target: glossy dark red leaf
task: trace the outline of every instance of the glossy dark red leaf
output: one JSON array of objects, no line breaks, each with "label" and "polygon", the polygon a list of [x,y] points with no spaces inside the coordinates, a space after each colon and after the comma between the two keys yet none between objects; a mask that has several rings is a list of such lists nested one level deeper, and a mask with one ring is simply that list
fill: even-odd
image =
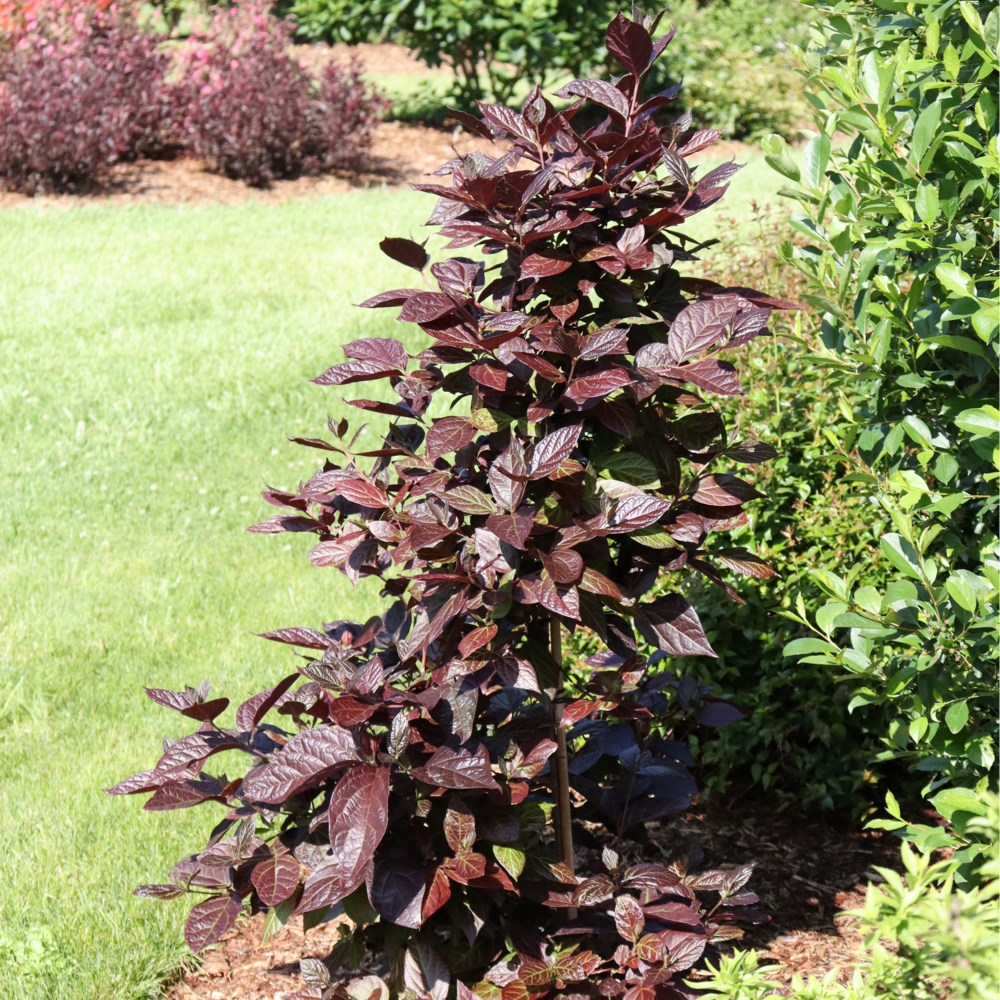
[{"label": "glossy dark red leaf", "polygon": [[640,605],[634,618],[636,626],[646,640],[671,655],[678,656],[716,655],[708,641],[697,613],[687,600],[675,593],[660,598],[649,604]]},{"label": "glossy dark red leaf", "polygon": [[482,877],[486,872],[487,859],[481,854],[474,852],[465,852],[441,862],[440,870],[451,880],[466,885],[474,880]]},{"label": "glossy dark red leaf", "polygon": [[472,366],[469,373],[471,378],[488,388],[503,392],[510,377],[509,371],[497,362],[490,361],[477,364]]},{"label": "glossy dark red leaf", "polygon": [[325,649],[334,645],[334,641],[322,633],[306,628],[285,628],[266,633],[258,634],[258,637],[264,638],[283,643],[306,648],[319,649]]},{"label": "glossy dark red leaf", "polygon": [[365,338],[345,344],[342,349],[347,357],[361,361],[369,361],[400,370],[406,370],[409,358],[404,346],[397,340],[390,338]]},{"label": "glossy dark red leaf", "polygon": [[714,344],[725,341],[731,334],[736,314],[735,304],[731,301],[720,297],[694,302],[681,311],[670,326],[668,345],[674,363],[678,364],[695,356]]},{"label": "glossy dark red leaf", "polygon": [[247,731],[255,727],[267,713],[302,675],[295,673],[286,677],[274,687],[255,695],[240,705],[236,713],[236,725],[239,730]]},{"label": "glossy dark red leaf", "polygon": [[611,111],[623,120],[628,114],[629,108],[628,102],[622,92],[608,82],[600,80],[578,78],[573,80],[555,92],[555,96],[567,98],[574,96],[581,97],[592,103],[597,104]]},{"label": "glossy dark red leaf", "polygon": [[627,328],[621,327],[612,327],[596,331],[588,337],[579,356],[579,360],[595,360],[606,356],[628,354],[627,338],[628,332]]},{"label": "glossy dark red leaf", "polygon": [[401,321],[421,324],[430,323],[454,312],[457,307],[454,301],[448,296],[442,293],[430,292],[421,292],[408,298],[397,318]]},{"label": "glossy dark red leaf", "polygon": [[519,137],[530,141],[535,138],[535,131],[526,120],[518,113],[502,105],[477,102],[480,111],[486,119],[502,129]]},{"label": "glossy dark red leaf", "polygon": [[669,503],[656,497],[642,493],[624,495],[615,502],[611,515],[608,519],[609,530],[613,535],[645,528],[657,522],[669,509]]},{"label": "glossy dark red leaf", "polygon": [[577,444],[582,430],[582,424],[572,424],[554,431],[537,442],[532,451],[528,472],[530,479],[535,480],[549,476],[556,471],[570,455]]},{"label": "glossy dark red leaf", "polygon": [[336,485],[337,492],[353,503],[366,507],[377,509],[383,509],[390,505],[389,499],[385,492],[367,481],[358,479],[340,480]]},{"label": "glossy dark red leaf", "polygon": [[463,745],[445,745],[439,748],[422,767],[414,769],[412,773],[420,780],[441,787],[459,790],[484,789],[491,790],[499,788],[492,773],[488,751],[480,742],[470,740]]},{"label": "glossy dark red leaf", "polygon": [[669,368],[666,373],[673,378],[689,382],[705,390],[723,395],[743,395],[744,391],[735,368],[731,363],[712,358],[708,358],[680,367]]},{"label": "glossy dark red leaf", "polygon": [[573,260],[568,255],[560,256],[536,253],[530,255],[523,260],[520,271],[521,278],[541,278],[554,276],[568,270],[573,264]]},{"label": "glossy dark red leaf", "polygon": [[398,289],[380,293],[360,303],[359,308],[383,308],[403,305],[409,297],[420,293],[421,289]]},{"label": "glossy dark red leaf", "polygon": [[421,271],[427,265],[429,258],[423,245],[409,239],[385,237],[378,246],[386,256],[408,267]]},{"label": "glossy dark red leaf", "polygon": [[714,476],[707,476],[698,481],[696,490],[692,495],[697,502],[711,507],[729,507],[765,496],[753,488],[749,483],[736,477],[731,472]]},{"label": "glossy dark red leaf", "polygon": [[496,623],[476,628],[465,635],[459,645],[459,652],[462,657],[470,657],[472,653],[489,644],[496,635],[498,630]]},{"label": "glossy dark red leaf", "polygon": [[565,382],[565,377],[559,369],[545,359],[537,355],[524,353],[518,355],[518,360],[539,374],[545,379],[555,384]]},{"label": "glossy dark red leaf", "polygon": [[425,448],[426,458],[434,460],[444,455],[457,451],[473,440],[479,429],[467,419],[460,417],[446,417],[436,421],[427,434]]},{"label": "glossy dark red leaf", "polygon": [[528,479],[528,466],[523,445],[518,435],[512,435],[509,445],[496,459],[489,468],[488,479],[491,491],[498,504],[509,511],[514,511],[519,507],[524,496]]},{"label": "glossy dark red leaf", "polygon": [[232,894],[210,898],[192,908],[186,920],[184,932],[185,941],[194,952],[198,952],[217,941],[232,928],[244,907],[239,897]]},{"label": "glossy dark red leaf", "polygon": [[251,881],[261,900],[267,906],[275,906],[292,896],[298,887],[300,867],[297,861],[290,855],[268,857],[256,866],[251,875]]},{"label": "glossy dark red leaf", "polygon": [[422,909],[422,920],[425,921],[447,903],[451,896],[451,883],[447,876],[440,867],[436,867],[427,886]]},{"label": "glossy dark red leaf", "polygon": [[632,378],[625,369],[618,367],[612,367],[579,377],[570,383],[565,392],[565,397],[577,403],[583,403],[591,399],[599,399],[630,383]]},{"label": "glossy dark red leaf", "polygon": [[604,399],[599,402],[595,408],[595,414],[602,423],[617,434],[625,438],[631,438],[635,432],[637,425],[635,411],[629,403],[622,399],[610,400]]},{"label": "glossy dark red leaf", "polygon": [[648,68],[653,55],[653,43],[648,31],[640,23],[628,19],[619,11],[606,31],[606,45],[609,53],[614,56],[621,66],[637,77],[641,76]]},{"label": "glossy dark red leaf", "polygon": [[365,360],[356,360],[335,365],[326,370],[323,374],[311,380],[316,385],[344,385],[362,381],[368,381],[402,374],[401,370],[383,361]]},{"label": "glossy dark red leaf", "polygon": [[418,855],[414,857],[409,849],[409,845],[403,844],[379,857],[375,861],[369,896],[373,907],[382,918],[399,926],[417,930],[425,917],[422,912],[426,888],[425,874]]},{"label": "glossy dark red leaf", "polygon": [[300,790],[318,785],[344,767],[361,760],[352,734],[338,726],[321,726],[304,730],[293,737],[271,759],[269,763],[252,768],[243,780],[243,794],[251,800],[269,803],[281,803]]}]

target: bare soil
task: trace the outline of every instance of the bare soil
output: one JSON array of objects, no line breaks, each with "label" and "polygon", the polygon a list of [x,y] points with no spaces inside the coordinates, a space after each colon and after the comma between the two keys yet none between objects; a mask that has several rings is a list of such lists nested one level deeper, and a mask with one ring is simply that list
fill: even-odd
[{"label": "bare soil", "polygon": [[[730,809],[716,803],[703,812],[690,812],[650,829],[650,844],[642,851],[651,860],[668,859],[697,848],[703,852],[702,866],[725,868],[754,861],[756,869],[748,887],[761,897],[759,908],[770,916],[770,922],[750,929],[738,947],[756,947],[763,961],[783,966],[774,976],[776,986],[789,981],[794,974],[822,976],[834,969],[840,982],[847,982],[861,952],[862,936],[842,911],[863,906],[866,883],[881,880],[873,866],[898,868],[898,841],[890,835],[807,819],[791,813],[776,813],[773,803],[766,801]],[[262,915],[240,923],[218,946],[168,988],[167,1000],[281,1000],[301,987],[297,962],[303,957],[326,957],[337,938],[337,923],[323,924],[303,935],[301,919],[297,917],[265,945],[260,946]]]}]

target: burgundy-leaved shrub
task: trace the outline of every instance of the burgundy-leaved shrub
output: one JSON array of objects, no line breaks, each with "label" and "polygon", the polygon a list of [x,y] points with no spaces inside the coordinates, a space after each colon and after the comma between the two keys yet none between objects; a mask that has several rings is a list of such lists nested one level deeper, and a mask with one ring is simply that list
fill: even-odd
[{"label": "burgundy-leaved shrub", "polygon": [[[350,406],[392,418],[381,447],[359,451],[345,421],[329,424],[333,439],[295,439],[329,456],[322,469],[295,489],[262,494],[281,511],[250,531],[315,533],[312,565],[379,579],[387,610],[363,624],[346,621],[273,630],[264,637],[308,651],[283,680],[239,705],[231,723],[218,723],[229,702],[207,688],[146,693],[199,723],[196,732],[167,744],[158,764],[109,791],[153,794],[144,808],[164,811],[213,801],[228,808],[203,850],[178,862],[165,883],[135,890],[146,897],[204,896],[186,919],[186,940],[196,951],[219,939],[245,910],[266,911],[265,934],[301,913],[307,928],[342,907],[350,919],[328,964],[304,960],[301,997],[533,1000],[545,996],[670,1000],[686,995],[680,979],[711,945],[740,935],[737,923],[761,919],[745,886],[752,866],[696,873],[683,860],[643,857],[646,824],[689,806],[696,792],[685,747],[653,735],[672,675],[650,671],[645,647],[670,656],[714,656],[697,614],[679,590],[683,574],[698,573],[730,590],[725,571],[763,578],[772,571],[751,553],[715,540],[746,520],[744,505],[759,495],[731,466],[755,464],[775,454],[757,441],[732,442],[708,395],[742,393],[736,369],[722,354],[766,333],[770,312],[790,303],[680,274],[696,247],[676,227],[723,196],[733,163],[698,176],[686,159],[718,138],[719,132],[690,132],[690,117],[658,125],[677,88],[643,99],[642,79],[670,39],[618,14],[607,31],[607,47],[626,72],[618,81],[574,80],[559,95],[577,99],[560,113],[535,88],[519,111],[492,104],[459,119],[484,139],[510,138],[509,150],[455,157],[437,172],[452,182],[415,185],[439,198],[430,220],[454,251],[475,246],[484,254],[431,261],[421,243],[386,238],[382,251],[420,276],[414,286],[380,293],[362,305],[393,309],[427,334],[427,348],[413,356],[395,339],[365,338],[343,346],[347,358],[313,380],[324,387],[381,380],[394,400],[351,399]],[[560,639],[565,629],[589,628],[605,647],[585,664],[571,664],[576,694],[568,701]],[[251,764],[243,777],[207,773],[208,758],[228,750]],[[710,702],[699,715],[705,724],[726,724],[738,712]],[[572,121],[585,102],[600,123],[578,133]],[[666,572],[677,584],[651,601],[643,599]],[[436,393],[451,398],[446,417],[427,416]],[[330,967],[361,977],[345,988],[331,981]]]},{"label": "burgundy-leaved shrub", "polygon": [[113,163],[147,152],[159,143],[166,113],[164,79],[170,59],[157,49],[157,39],[138,30],[133,20],[114,5],[105,9],[42,5],[11,26],[0,50],[0,184],[29,193],[51,189],[75,190]]},{"label": "burgundy-leaved shrub", "polygon": [[215,14],[210,30],[187,52],[181,81],[175,87],[181,141],[214,168],[255,185],[264,185],[275,179],[356,163],[370,144],[372,130],[388,103],[365,87],[356,63],[344,70],[332,64],[325,69],[318,84],[288,53],[293,28],[270,15],[267,4],[251,0]]}]

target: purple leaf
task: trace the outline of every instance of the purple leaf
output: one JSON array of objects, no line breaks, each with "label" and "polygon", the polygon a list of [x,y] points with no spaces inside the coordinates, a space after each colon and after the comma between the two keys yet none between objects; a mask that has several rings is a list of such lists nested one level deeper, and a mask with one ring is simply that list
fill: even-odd
[{"label": "purple leaf", "polygon": [[736,314],[735,304],[721,297],[694,302],[681,311],[674,320],[669,331],[668,346],[674,363],[678,364],[693,357],[714,344],[727,339],[731,333]]},{"label": "purple leaf", "polygon": [[582,429],[582,424],[574,424],[554,431],[543,438],[534,446],[528,472],[529,478],[535,480],[551,476],[570,455],[577,443]]},{"label": "purple leaf", "polygon": [[184,932],[185,940],[192,951],[198,952],[219,940],[234,924],[242,912],[243,906],[239,897],[233,894],[211,898],[193,907],[186,920]]},{"label": "purple leaf", "polygon": [[642,25],[628,19],[619,11],[607,29],[606,42],[608,52],[613,55],[622,67],[637,77],[641,76],[649,67],[653,54],[653,44],[649,34]]},{"label": "purple leaf", "polygon": [[292,896],[298,886],[299,878],[299,863],[290,855],[283,855],[279,857],[270,857],[256,866],[251,875],[251,881],[263,903],[267,906],[275,906]]},{"label": "purple leaf", "polygon": [[697,715],[697,721],[708,726],[721,728],[736,723],[746,717],[741,711],[731,704],[724,702],[709,702],[700,709]]},{"label": "purple leaf", "polygon": [[423,245],[409,239],[385,237],[380,243],[379,247],[385,255],[398,262],[415,270],[422,271],[429,259]]},{"label": "purple leaf", "polygon": [[252,801],[280,804],[300,790],[318,785],[344,766],[357,762],[360,758],[352,733],[337,726],[321,726],[300,732],[275,754],[268,763],[251,769],[243,780],[242,793]]},{"label": "purple leaf", "polygon": [[236,723],[238,730],[247,731],[252,729],[282,697],[301,675],[296,673],[286,677],[276,686],[259,693],[241,704],[236,713]]},{"label": "purple leaf", "polygon": [[636,626],[647,641],[673,656],[716,656],[706,637],[698,615],[688,601],[676,594],[670,594],[646,605],[640,605],[634,618]]},{"label": "purple leaf", "polygon": [[491,771],[489,755],[485,747],[476,741],[470,741],[460,746],[455,742],[440,747],[423,767],[415,768],[412,773],[420,780],[441,787],[456,789],[480,789],[495,790],[499,789]]},{"label": "purple leaf", "polygon": [[344,385],[360,381],[369,381],[395,375],[401,375],[402,371],[391,365],[381,361],[367,360],[347,362],[335,365],[326,370],[323,374],[311,380],[316,385]]},{"label": "purple leaf", "polygon": [[623,119],[628,115],[629,107],[628,102],[622,92],[606,81],[590,79],[575,79],[555,92],[555,96],[567,98],[573,96],[582,97],[611,111],[618,116]]},{"label": "purple leaf", "polygon": [[379,363],[388,368],[393,368],[405,371],[408,363],[408,355],[403,345],[397,340],[390,338],[364,338],[344,345],[342,349],[347,357],[363,361],[368,361]]}]

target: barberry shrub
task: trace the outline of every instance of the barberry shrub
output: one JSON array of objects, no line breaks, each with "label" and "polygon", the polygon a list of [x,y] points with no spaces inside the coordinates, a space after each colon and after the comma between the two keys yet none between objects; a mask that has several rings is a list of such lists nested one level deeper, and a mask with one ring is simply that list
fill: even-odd
[{"label": "barberry shrub", "polygon": [[216,13],[210,29],[186,55],[182,80],[175,86],[176,104],[182,110],[177,120],[181,141],[218,171],[256,185],[265,185],[274,179],[356,164],[370,144],[372,129],[389,104],[366,87],[355,62],[344,70],[332,64],[325,69],[318,83],[289,55],[292,26],[271,16],[266,5],[256,0]]},{"label": "barberry shrub", "polygon": [[[736,166],[729,164],[698,178],[685,159],[715,141],[719,132],[690,132],[690,119],[657,125],[677,88],[644,100],[641,83],[670,36],[652,43],[652,23],[617,16],[607,31],[607,45],[626,72],[617,82],[575,79],[559,95],[576,99],[560,113],[535,89],[519,111],[481,103],[481,118],[458,113],[465,126],[489,140],[510,139],[506,152],[455,157],[438,171],[452,182],[415,185],[439,198],[430,220],[454,249],[478,246],[486,259],[457,256],[431,263],[424,246],[408,239],[385,239],[381,250],[418,274],[426,287],[384,291],[362,305],[398,309],[400,322],[419,324],[429,345],[413,357],[397,339],[367,337],[344,346],[347,358],[313,380],[323,386],[388,380],[394,401],[350,399],[350,406],[393,418],[381,448],[359,451],[345,421],[328,423],[333,439],[295,439],[328,455],[324,467],[296,490],[267,489],[263,496],[282,511],[249,531],[315,533],[312,565],[380,579],[387,610],[363,624],[347,621],[267,632],[265,638],[308,650],[290,675],[238,706],[232,726],[217,723],[229,702],[202,688],[146,693],[201,724],[195,732],[167,745],[157,765],[109,790],[114,794],[153,792],[145,808],[159,811],[214,801],[228,808],[203,851],[180,860],[165,883],[135,890],[149,898],[204,894],[187,919],[186,939],[196,951],[221,937],[245,910],[266,912],[265,935],[300,913],[307,928],[343,907],[350,920],[332,962],[358,975],[387,962],[387,978],[365,977],[348,986],[351,995],[520,1000],[553,993],[658,1000],[682,996],[677,979],[715,943],[740,936],[739,921],[761,919],[745,886],[751,867],[702,872],[641,857],[646,824],[689,806],[696,792],[685,747],[653,733],[672,675],[652,674],[636,633],[662,656],[714,655],[695,610],[677,589],[643,600],[664,574],[700,573],[729,591],[725,570],[762,578],[772,571],[752,554],[714,539],[745,520],[744,505],[760,494],[730,466],[752,465],[774,454],[757,441],[732,442],[708,395],[741,393],[736,368],[720,354],[766,332],[771,309],[790,305],[761,293],[682,276],[675,265],[694,259],[695,244],[674,228],[720,199]],[[560,656],[562,629],[589,628],[603,645],[586,664],[573,664],[573,698]],[[303,962],[307,985],[298,998],[344,995],[322,963]],[[244,777],[207,774],[207,759],[225,750],[250,756]],[[572,120],[586,103],[607,114],[598,125],[577,133]],[[427,411],[438,392],[452,398],[450,415],[431,420]],[[733,710],[708,704],[702,722],[730,722]]]},{"label": "barberry shrub", "polygon": [[157,50],[157,39],[139,31],[133,20],[113,5],[103,10],[82,6],[41,5],[23,18],[10,23],[0,53],[0,181],[8,188],[30,193],[54,189],[73,190],[95,179],[101,171],[117,161],[151,150],[160,142],[166,108],[164,79],[169,67],[169,56]]}]

